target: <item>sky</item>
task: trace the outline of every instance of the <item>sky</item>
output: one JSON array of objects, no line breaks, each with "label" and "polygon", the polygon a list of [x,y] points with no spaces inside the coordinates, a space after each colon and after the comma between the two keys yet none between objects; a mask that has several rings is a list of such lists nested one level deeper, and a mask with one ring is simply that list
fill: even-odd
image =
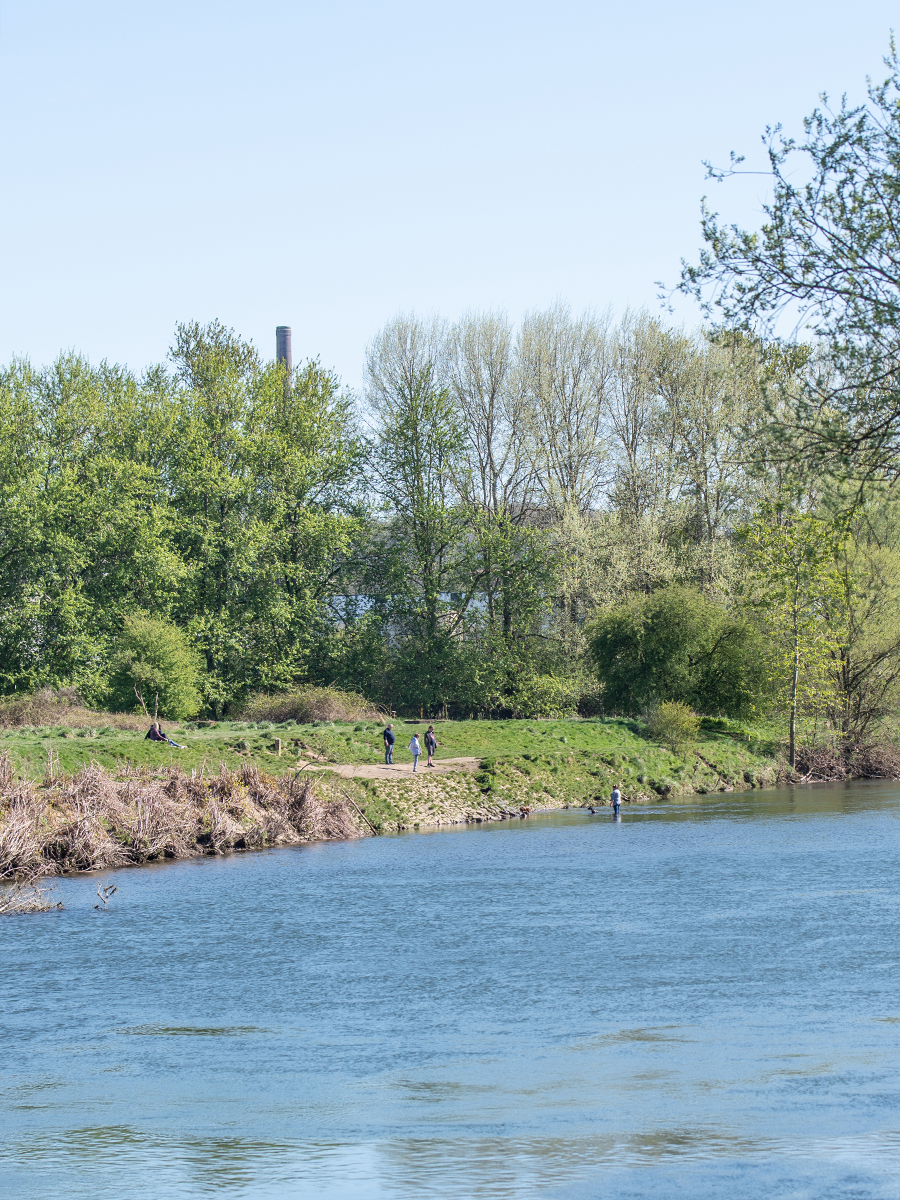
[{"label": "sky", "polygon": [[[513,320],[562,298],[575,310],[659,306],[657,281],[677,282],[680,260],[698,253],[700,197],[740,224],[756,225],[767,181],[752,175],[721,184],[704,180],[703,159],[724,165],[731,150],[748,155],[748,166],[764,166],[760,134],[778,121],[795,134],[821,92],[864,99],[866,75],[881,78],[896,6],[876,0],[849,5],[831,0],[757,0],[753,5],[617,1],[405,0],[144,0],[0,0],[0,363],[18,354],[42,365],[66,349],[140,368],[164,359],[177,321],[220,319],[273,358],[276,324],[292,326],[294,361],[316,356],[354,390],[361,382],[366,344],[399,311],[455,317],[470,309],[504,309]],[[695,325],[700,314],[680,299],[673,319]]]}]

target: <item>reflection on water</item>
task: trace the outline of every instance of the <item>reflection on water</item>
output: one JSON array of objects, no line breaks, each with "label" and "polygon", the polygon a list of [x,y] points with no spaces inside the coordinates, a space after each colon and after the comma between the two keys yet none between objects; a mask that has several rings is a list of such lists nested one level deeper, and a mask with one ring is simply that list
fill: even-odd
[{"label": "reflection on water", "polygon": [[715,796],[625,811],[621,824],[574,811],[520,822],[198,861],[114,874],[120,890],[109,913],[93,911],[94,879],[62,881],[63,913],[8,919],[0,927],[4,1024],[0,1188],[20,1198],[168,1196],[387,1198],[676,1197],[895,1198],[900,1192],[900,1131],[897,865],[900,791],[892,784]]},{"label": "reflection on water", "polygon": [[199,1027],[195,1026],[179,1027],[170,1027],[152,1024],[117,1030],[118,1033],[136,1036],[192,1036],[233,1037],[256,1033],[261,1034],[270,1033],[274,1031],[252,1026]]}]

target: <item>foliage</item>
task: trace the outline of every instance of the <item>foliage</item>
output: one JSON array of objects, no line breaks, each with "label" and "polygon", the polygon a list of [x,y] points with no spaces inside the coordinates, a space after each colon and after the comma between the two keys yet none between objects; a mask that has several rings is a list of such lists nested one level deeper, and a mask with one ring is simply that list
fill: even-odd
[{"label": "foliage", "polygon": [[576,712],[584,689],[584,681],[574,676],[556,676],[548,674],[538,674],[533,671],[523,670],[517,676],[508,702],[514,717],[525,718],[563,718]]},{"label": "foliage", "polygon": [[663,701],[648,712],[647,717],[648,730],[654,739],[668,746],[674,752],[690,746],[696,741],[700,728],[700,717],[687,705],[677,701]]},{"label": "foliage", "polygon": [[765,672],[760,637],[751,623],[732,613],[719,602],[692,588],[675,585],[602,611],[589,630],[590,645],[603,690],[606,711],[636,714],[662,701],[678,701],[708,714],[739,715],[753,711],[765,693]]},{"label": "foliage", "polygon": [[856,512],[846,538],[839,547],[835,566],[842,586],[827,604],[826,620],[830,627],[842,630],[842,637],[830,650],[831,697],[827,704],[830,722],[846,745],[861,745],[872,739],[874,729],[895,722],[900,711],[900,525],[897,520],[896,503],[890,495],[876,496]]},{"label": "foliage", "polygon": [[[141,374],[67,354],[42,371],[16,360],[0,374],[0,694],[17,698],[0,718],[47,726],[56,710],[22,698],[69,687],[93,707],[110,695],[132,710],[136,670],[149,708],[163,669],[142,651],[123,660],[122,630],[139,613],[149,614],[200,657],[199,712],[218,721],[241,711],[311,715],[309,687],[354,693],[350,708],[438,716],[639,712],[656,701],[680,701],[706,713],[748,713],[767,701],[766,682],[782,652],[774,620],[762,604],[750,618],[739,598],[764,596],[759,560],[734,536],[766,499],[799,488],[775,458],[746,461],[747,447],[766,446],[764,384],[778,367],[789,390],[807,368],[807,359],[749,336],[668,329],[647,313],[629,313],[618,323],[556,305],[513,328],[502,314],[469,313],[453,326],[403,316],[389,323],[368,347],[366,393],[357,411],[332,374],[312,361],[290,375],[220,323],[177,327],[168,363]],[[883,504],[876,534],[856,527],[839,564],[845,599],[824,599],[828,623],[845,631],[829,651],[828,719],[852,735],[890,717],[900,645],[893,633],[894,510]],[[800,511],[832,511],[846,501],[817,476],[801,496]]]},{"label": "foliage", "polygon": [[[779,125],[765,132],[773,197],[764,207],[765,218],[758,232],[724,224],[704,204],[702,227],[705,246],[696,265],[683,264],[680,288],[704,301],[706,310],[730,326],[739,325],[772,335],[782,314],[809,325],[822,351],[804,389],[793,396],[792,414],[784,420],[785,451],[817,456],[839,473],[896,478],[900,432],[900,237],[896,217],[900,194],[900,63],[892,41],[884,82],[869,85],[867,103],[850,106],[845,95],[836,111],[824,100],[804,121],[803,139],[785,138]],[[732,170],[709,172],[715,178],[728,178],[744,159],[732,157]]]},{"label": "foliage", "polygon": [[173,625],[144,615],[133,615],[125,618],[122,633],[116,642],[110,681],[109,700],[114,707],[134,711],[139,705],[155,715],[158,706],[159,714],[170,719],[180,720],[197,714],[202,702],[200,691],[201,662],[197,653],[184,633]]},{"label": "foliage", "polygon": [[844,531],[839,523],[787,511],[780,507],[767,507],[747,528],[743,535],[752,572],[752,604],[765,615],[766,627],[775,647],[773,681],[789,707],[789,760],[792,768],[795,761],[797,716],[801,709],[823,710],[831,694],[830,660],[844,641],[845,600],[853,581],[841,575],[836,562],[844,544]]}]

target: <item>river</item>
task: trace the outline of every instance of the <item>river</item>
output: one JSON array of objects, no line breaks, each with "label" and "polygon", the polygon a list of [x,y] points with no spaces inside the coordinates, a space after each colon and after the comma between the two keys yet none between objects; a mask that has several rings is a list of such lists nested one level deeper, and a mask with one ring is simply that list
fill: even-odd
[{"label": "river", "polygon": [[61,880],[62,912],[2,919],[1,1191],[20,1200],[201,1197],[339,1200],[722,1198],[895,1200],[900,1193],[900,886],[900,786],[871,783],[676,800],[623,813],[622,822],[572,811],[517,821],[196,860],[107,873],[99,881],[119,886],[107,912],[95,910],[98,876]]}]

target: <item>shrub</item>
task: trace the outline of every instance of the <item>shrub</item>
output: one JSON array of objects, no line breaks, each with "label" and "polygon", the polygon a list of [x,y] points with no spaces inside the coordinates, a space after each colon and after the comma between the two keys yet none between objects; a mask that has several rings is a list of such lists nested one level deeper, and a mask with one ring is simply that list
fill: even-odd
[{"label": "shrub", "polygon": [[677,701],[664,701],[650,710],[647,716],[647,724],[652,737],[656,740],[665,744],[674,752],[689,747],[696,741],[700,726],[700,717],[687,705]]},{"label": "shrub", "polygon": [[138,709],[140,696],[148,709],[155,709],[157,696],[159,713],[171,719],[182,720],[197,714],[203,700],[197,687],[201,672],[200,659],[183,632],[171,624],[142,615],[125,617],[122,633],[116,644],[110,683],[110,700],[115,707],[132,711]]},{"label": "shrub", "polygon": [[248,698],[238,715],[238,719],[257,722],[266,721],[281,723],[288,721],[307,724],[317,721],[334,721],[347,722],[365,720],[378,720],[383,714],[361,695],[329,687],[307,686],[288,692],[273,695],[258,693]]},{"label": "shrub", "polygon": [[663,701],[677,701],[707,713],[740,716],[752,711],[765,692],[767,647],[755,628],[714,600],[690,587],[672,586],[601,613],[590,632],[590,646],[603,688],[606,711],[634,714]]},{"label": "shrub", "polygon": [[580,680],[572,677],[562,677],[546,674],[534,674],[523,671],[517,680],[508,704],[516,718],[532,719],[537,718],[563,718],[569,716],[577,709],[582,689]]}]

